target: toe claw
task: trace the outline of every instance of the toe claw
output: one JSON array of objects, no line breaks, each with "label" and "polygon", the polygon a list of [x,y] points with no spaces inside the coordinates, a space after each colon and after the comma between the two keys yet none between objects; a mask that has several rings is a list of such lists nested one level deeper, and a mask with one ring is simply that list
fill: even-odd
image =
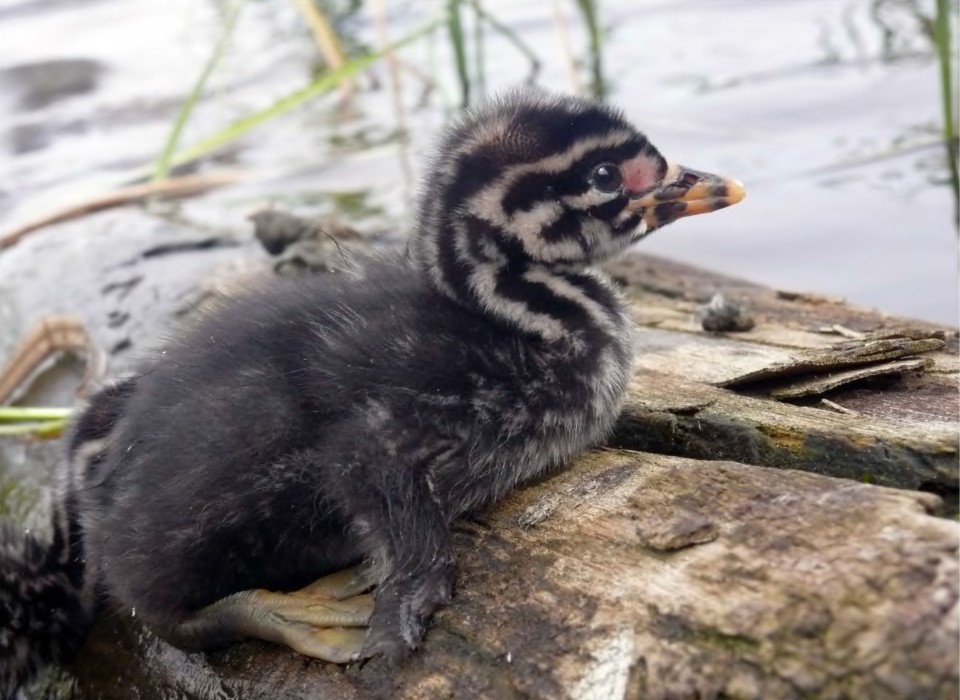
[{"label": "toe claw", "polygon": [[401,661],[407,657],[416,646],[407,644],[404,640],[397,635],[385,630],[371,630],[363,647],[361,655],[366,658],[380,656],[393,663]]},{"label": "toe claw", "polygon": [[384,584],[377,590],[374,611],[369,621],[370,632],[364,647],[364,654],[381,655],[392,661],[400,660],[419,647],[425,633],[427,621],[436,609],[451,599],[453,578],[451,566],[441,566],[413,576],[394,579]]}]

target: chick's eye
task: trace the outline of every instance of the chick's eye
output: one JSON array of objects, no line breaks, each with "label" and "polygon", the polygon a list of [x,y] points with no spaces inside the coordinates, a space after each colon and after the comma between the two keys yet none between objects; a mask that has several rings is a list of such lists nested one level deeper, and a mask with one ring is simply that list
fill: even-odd
[{"label": "chick's eye", "polygon": [[618,168],[611,164],[603,164],[596,167],[593,171],[590,178],[591,183],[599,190],[603,192],[613,192],[619,189],[622,184],[622,177]]}]

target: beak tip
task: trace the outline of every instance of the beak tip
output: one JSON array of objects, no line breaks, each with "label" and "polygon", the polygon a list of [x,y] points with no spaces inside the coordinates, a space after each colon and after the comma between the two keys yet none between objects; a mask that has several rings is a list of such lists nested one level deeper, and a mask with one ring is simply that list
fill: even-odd
[{"label": "beak tip", "polygon": [[746,194],[746,190],[742,182],[738,180],[732,179],[730,181],[728,198],[730,204],[736,204],[745,198]]}]

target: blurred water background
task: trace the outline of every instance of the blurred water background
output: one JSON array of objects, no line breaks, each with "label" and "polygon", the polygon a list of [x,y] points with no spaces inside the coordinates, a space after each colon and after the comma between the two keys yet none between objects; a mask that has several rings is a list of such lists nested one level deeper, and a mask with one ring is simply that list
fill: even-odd
[{"label": "blurred water background", "polygon": [[[453,9],[460,22],[446,21],[352,80],[352,89],[328,91],[213,151],[190,168],[250,171],[250,181],[206,196],[205,201],[241,216],[265,200],[305,213],[338,211],[363,226],[400,238],[432,136],[465,102],[529,79],[554,89],[599,95],[621,107],[668,156],[682,163],[735,176],[746,184],[749,198],[735,209],[665,229],[641,245],[644,250],[785,289],[816,291],[894,313],[956,324],[958,316],[958,243],[955,205],[943,142],[942,94],[931,27],[937,0],[589,0],[443,2],[332,0],[316,5],[336,30],[336,42],[348,61],[379,49]],[[237,7],[240,13],[199,102],[184,126],[180,144],[187,147],[294,93],[328,70],[301,5],[291,0],[250,0],[234,6],[208,0],[0,0],[0,224],[13,224],[121,182],[156,160],[186,99]]]}]

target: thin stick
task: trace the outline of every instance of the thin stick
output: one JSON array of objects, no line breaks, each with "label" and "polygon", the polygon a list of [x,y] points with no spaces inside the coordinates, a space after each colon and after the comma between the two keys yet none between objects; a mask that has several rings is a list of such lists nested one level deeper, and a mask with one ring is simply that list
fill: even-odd
[{"label": "thin stick", "polygon": [[44,363],[61,352],[71,352],[85,356],[86,368],[80,390],[90,389],[106,372],[106,358],[103,352],[90,336],[80,319],[66,315],[50,315],[44,317],[32,327],[0,370],[0,406],[8,402],[19,391],[26,388],[25,384]]},{"label": "thin stick", "polygon": [[0,436],[7,437],[27,435],[33,435],[37,437],[56,437],[61,435],[67,424],[67,419],[22,423],[16,423],[8,425],[0,425]]},{"label": "thin stick", "polygon": [[[907,145],[894,147],[878,153],[858,158],[854,158],[797,172],[791,177],[806,177],[833,173],[834,172],[857,168],[881,162],[887,160],[938,147],[945,144],[942,137],[936,136]],[[946,144],[949,150],[949,144]]]},{"label": "thin stick", "polygon": [[454,62],[460,85],[461,95],[460,108],[464,109],[470,105],[470,81],[467,62],[461,10],[461,0],[448,0],[446,10],[447,27],[454,55]]},{"label": "thin stick", "polygon": [[[319,49],[329,70],[340,70],[346,63],[346,54],[327,17],[312,0],[294,0],[309,26]],[[353,98],[355,91],[355,85],[352,78],[347,78],[340,84],[341,96],[344,103],[349,103]]]},{"label": "thin stick", "polygon": [[853,410],[842,406],[826,398],[822,398],[820,402],[824,407],[842,414],[854,416],[860,415],[859,412]]},{"label": "thin stick", "polygon": [[73,204],[13,228],[0,235],[0,251],[14,245],[27,235],[44,227],[76,218],[98,211],[138,201],[150,196],[185,197],[201,193],[215,188],[234,183],[246,177],[247,173],[240,171],[224,171],[189,175],[172,179],[151,182],[127,187],[93,197],[87,200]]},{"label": "thin stick", "polygon": [[826,334],[836,334],[851,339],[862,339],[866,337],[866,334],[850,329],[840,324],[834,324],[830,326],[818,328],[818,332]]},{"label": "thin stick", "polygon": [[954,84],[951,74],[951,64],[952,60],[950,19],[952,15],[949,5],[949,0],[937,0],[936,18],[934,24],[935,47],[938,54],[940,73],[943,133],[947,154],[948,166],[954,198],[954,219],[960,233],[960,166],[958,166],[958,144],[956,130],[956,116],[954,112]]},{"label": "thin stick", "polygon": [[541,66],[539,58],[530,46],[512,29],[498,20],[490,14],[480,5],[479,0],[470,0],[477,15],[484,20],[489,23],[492,28],[503,35],[514,47],[526,57],[530,63],[530,73],[527,78],[527,83],[533,83],[540,70]]},{"label": "thin stick", "polygon": [[603,75],[602,52],[602,34],[597,15],[597,9],[593,0],[577,0],[576,4],[581,11],[586,26],[588,37],[592,79],[591,89],[594,99],[603,100],[606,96],[606,87]]},{"label": "thin stick", "polygon": [[565,57],[572,91],[575,95],[583,95],[583,85],[580,74],[580,67],[573,50],[572,43],[566,19],[560,7],[559,0],[552,0],[552,7],[556,32],[563,56]]},{"label": "thin stick", "polygon": [[473,37],[475,70],[478,93],[482,96],[486,94],[486,76],[484,42],[484,32],[483,19],[475,10],[473,20],[473,25],[474,33]]},{"label": "thin stick", "polygon": [[396,63],[401,69],[418,80],[421,84],[419,96],[415,103],[414,109],[421,109],[426,106],[430,93],[437,87],[432,77],[415,65],[396,57]]},{"label": "thin stick", "polygon": [[400,66],[396,54],[391,48],[391,44],[385,3],[381,0],[374,0],[372,5],[378,40],[385,53],[385,59],[387,63],[394,117],[399,135],[399,161],[404,184],[404,196],[405,202],[409,208],[412,201],[411,187],[414,179],[412,167],[409,156],[409,141],[407,129],[406,111],[403,100]]}]

